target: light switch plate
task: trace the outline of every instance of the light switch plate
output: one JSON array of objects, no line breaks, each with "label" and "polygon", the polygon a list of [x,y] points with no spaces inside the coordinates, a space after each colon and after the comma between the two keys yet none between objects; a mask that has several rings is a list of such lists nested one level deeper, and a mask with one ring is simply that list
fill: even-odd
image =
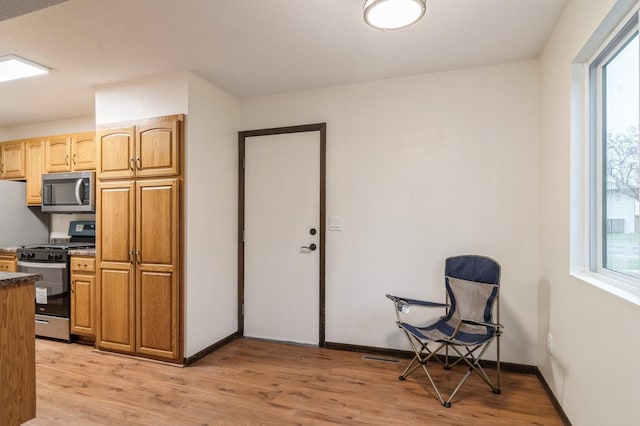
[{"label": "light switch plate", "polygon": [[341,216],[329,216],[329,231],[342,231],[343,229],[343,217]]}]

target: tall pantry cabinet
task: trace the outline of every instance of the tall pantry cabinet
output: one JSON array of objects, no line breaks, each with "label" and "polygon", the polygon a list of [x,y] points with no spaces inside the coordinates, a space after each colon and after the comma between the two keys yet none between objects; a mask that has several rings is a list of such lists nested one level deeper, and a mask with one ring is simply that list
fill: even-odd
[{"label": "tall pantry cabinet", "polygon": [[98,131],[98,156],[97,215],[98,226],[97,245],[98,273],[97,299],[99,307],[96,346],[101,349],[142,356],[174,362],[182,362],[182,280],[180,242],[182,237],[181,221],[182,207],[183,115],[138,122],[131,126]]}]

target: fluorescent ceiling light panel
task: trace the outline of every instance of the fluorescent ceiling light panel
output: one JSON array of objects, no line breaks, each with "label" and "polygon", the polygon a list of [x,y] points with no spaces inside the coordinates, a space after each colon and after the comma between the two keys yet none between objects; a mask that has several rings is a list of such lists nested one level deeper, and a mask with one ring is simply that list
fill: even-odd
[{"label": "fluorescent ceiling light panel", "polygon": [[8,55],[0,57],[0,82],[2,82],[24,78],[48,73],[50,69],[14,55]]},{"label": "fluorescent ceiling light panel", "polygon": [[424,16],[426,9],[426,0],[367,0],[364,5],[364,18],[367,23],[373,27],[384,30],[392,30],[406,27],[418,21]]}]

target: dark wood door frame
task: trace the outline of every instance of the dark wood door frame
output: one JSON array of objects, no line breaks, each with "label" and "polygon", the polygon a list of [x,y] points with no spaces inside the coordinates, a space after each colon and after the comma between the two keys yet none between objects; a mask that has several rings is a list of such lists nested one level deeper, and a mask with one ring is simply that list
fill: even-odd
[{"label": "dark wood door frame", "polygon": [[319,256],[319,347],[325,347],[325,266],[326,252],[325,248],[326,226],[326,123],[313,124],[245,131],[238,132],[239,158],[238,223],[238,336],[244,336],[244,236],[245,210],[245,152],[246,138],[250,137],[309,132],[319,131],[320,137],[320,195]]}]

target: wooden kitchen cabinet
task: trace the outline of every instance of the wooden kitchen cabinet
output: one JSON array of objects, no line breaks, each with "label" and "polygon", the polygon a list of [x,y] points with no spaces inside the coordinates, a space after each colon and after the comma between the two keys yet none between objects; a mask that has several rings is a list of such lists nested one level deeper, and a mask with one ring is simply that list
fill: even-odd
[{"label": "wooden kitchen cabinet", "polygon": [[0,255],[0,272],[17,272],[17,257],[15,253],[8,253],[2,252]]},{"label": "wooden kitchen cabinet", "polygon": [[179,147],[180,139],[178,136],[179,127],[182,122],[177,119],[172,119],[150,124],[136,126],[135,148],[136,154],[136,177],[145,177],[172,176],[180,174],[179,159]]},{"label": "wooden kitchen cabinet", "polygon": [[136,182],[136,295],[136,353],[162,358],[176,359],[178,355],[179,331],[179,282],[178,278],[179,260],[179,219],[180,215],[179,200],[179,179],[156,179]]},{"label": "wooden kitchen cabinet", "polygon": [[95,132],[88,132],[86,133],[76,134],[71,136],[71,163],[73,171],[92,171],[96,170],[97,159],[96,158],[96,141]]},{"label": "wooden kitchen cabinet", "polygon": [[25,146],[25,141],[12,141],[0,144],[0,177],[3,179],[24,179],[26,175]]},{"label": "wooden kitchen cabinet", "polygon": [[26,180],[26,205],[31,206],[41,205],[42,173],[48,173],[95,170],[97,162],[96,153],[96,141],[95,132],[85,132],[73,134],[34,138],[23,141],[13,141],[0,143],[0,179],[15,179]]},{"label": "wooden kitchen cabinet", "polygon": [[135,130],[132,126],[126,128],[110,129],[97,132],[98,149],[97,150],[97,175],[98,179],[130,178],[134,176],[135,158],[134,134]]},{"label": "wooden kitchen cabinet", "polygon": [[42,205],[42,180],[41,176],[45,170],[45,166],[44,162],[45,158],[45,143],[43,139],[38,140],[27,140],[26,145],[26,205]]},{"label": "wooden kitchen cabinet", "polygon": [[98,184],[97,198],[98,232],[97,246],[99,273],[98,296],[100,307],[97,344],[98,348],[139,355],[181,363],[181,314],[180,310],[181,282],[179,278],[180,198],[180,178],[114,181],[103,181]]},{"label": "wooden kitchen cabinet", "polygon": [[71,313],[70,317],[71,325],[71,333],[91,337],[95,337],[96,331],[95,304],[96,306],[95,295],[95,258],[83,256],[72,256],[70,261],[71,275]]},{"label": "wooden kitchen cabinet", "polygon": [[117,179],[139,177],[160,177],[181,175],[181,130],[183,119],[182,114],[153,120],[128,127],[100,130],[97,135],[98,146],[97,153],[97,178],[102,179]]},{"label": "wooden kitchen cabinet", "polygon": [[47,138],[45,141],[45,173],[66,172],[71,171],[71,137],[66,135]]},{"label": "wooden kitchen cabinet", "polygon": [[95,133],[90,132],[76,134],[56,136],[47,138],[45,144],[45,170],[47,173],[96,170],[96,150]]},{"label": "wooden kitchen cabinet", "polygon": [[97,297],[99,309],[96,344],[98,348],[126,353],[135,353],[135,284],[134,280],[135,214],[135,181],[128,181],[101,182],[97,186],[96,194],[97,232],[96,247],[97,251],[98,281]]},{"label": "wooden kitchen cabinet", "polygon": [[1,353],[0,360],[0,425],[20,425],[36,417],[36,368],[35,345],[35,324],[34,281],[35,277],[20,280],[22,282],[6,285],[0,284],[0,344]]}]

